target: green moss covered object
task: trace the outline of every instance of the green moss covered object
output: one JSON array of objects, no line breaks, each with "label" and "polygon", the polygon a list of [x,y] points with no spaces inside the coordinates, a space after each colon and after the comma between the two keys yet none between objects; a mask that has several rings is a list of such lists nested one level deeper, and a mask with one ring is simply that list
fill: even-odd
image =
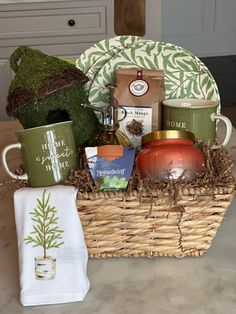
[{"label": "green moss covered object", "polygon": [[9,88],[8,103],[6,109],[9,116],[13,116],[19,120],[25,129],[68,120],[72,120],[76,141],[78,146],[84,144],[97,135],[99,124],[97,117],[91,109],[81,107],[81,104],[87,101],[84,86],[88,79],[84,74],[72,64],[53,56],[49,56],[38,50],[23,46],[16,49],[11,56],[10,61],[11,67],[16,74]]},{"label": "green moss covered object", "polygon": [[24,128],[30,128],[43,125],[69,120],[73,120],[73,128],[76,140],[78,146],[86,143],[89,139],[94,137],[97,133],[99,124],[97,119],[93,111],[82,107],[78,103],[78,99],[82,97],[80,87],[74,86],[69,89],[65,89],[41,99],[31,104],[22,107],[16,111],[15,116],[21,123]]}]

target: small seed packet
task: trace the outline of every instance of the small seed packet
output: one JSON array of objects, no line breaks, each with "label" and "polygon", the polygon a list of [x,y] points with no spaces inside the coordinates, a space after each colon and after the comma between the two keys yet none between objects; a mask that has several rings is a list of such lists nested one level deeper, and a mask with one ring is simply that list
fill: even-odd
[{"label": "small seed packet", "polygon": [[94,181],[99,190],[100,191],[119,190],[123,190],[127,188],[129,179],[133,168],[135,153],[135,149],[130,147],[124,147],[120,145],[105,145],[103,146],[93,147],[89,147],[85,148],[86,155],[89,168]]}]

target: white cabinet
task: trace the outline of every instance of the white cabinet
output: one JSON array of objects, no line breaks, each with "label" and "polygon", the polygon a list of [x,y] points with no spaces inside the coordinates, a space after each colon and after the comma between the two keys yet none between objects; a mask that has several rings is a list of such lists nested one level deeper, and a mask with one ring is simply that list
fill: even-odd
[{"label": "white cabinet", "polygon": [[[0,120],[4,120],[9,119],[5,111],[8,88],[14,73],[11,72],[9,65],[9,57],[16,47],[22,45],[26,45],[40,50],[48,54],[66,58],[73,60],[77,58],[80,53],[88,48],[94,43],[106,38],[115,36],[114,31],[114,0],[8,0],[0,0]],[[161,0],[146,0],[146,32],[145,37],[155,40],[160,40],[161,36]]]},{"label": "white cabinet", "polygon": [[108,0],[89,0],[81,1],[76,0],[72,1],[66,1],[36,2],[12,4],[0,4],[0,120],[8,119],[5,110],[9,84],[14,74],[11,71],[9,65],[9,57],[16,47],[23,45],[27,45],[33,48],[39,49],[48,54],[68,58],[72,60],[76,59],[81,52],[90,47],[93,43],[114,35],[113,30],[113,8],[112,1]]},{"label": "white cabinet", "polygon": [[200,57],[231,55],[236,55],[236,21],[235,17],[236,7],[236,0],[162,0],[162,41],[174,43],[191,51]]},{"label": "white cabinet", "polygon": [[[0,0],[0,120],[8,119],[5,112],[7,91],[13,75],[9,67],[9,57],[16,47],[24,44],[41,50],[48,54],[72,59],[76,59],[81,52],[88,48],[94,43],[106,38],[114,36],[114,0]],[[236,55],[236,21],[235,17],[236,5],[236,0],[146,0],[146,32],[145,37],[156,41],[160,40],[173,43],[183,47],[200,57],[231,55]]]}]

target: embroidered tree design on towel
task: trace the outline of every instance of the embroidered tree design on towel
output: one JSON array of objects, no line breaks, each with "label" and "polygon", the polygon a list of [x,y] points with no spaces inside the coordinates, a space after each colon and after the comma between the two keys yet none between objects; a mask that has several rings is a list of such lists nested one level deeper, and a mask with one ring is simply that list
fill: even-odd
[{"label": "embroidered tree design on towel", "polygon": [[56,216],[57,212],[55,206],[51,206],[49,202],[51,194],[46,195],[46,190],[44,190],[42,195],[42,199],[37,199],[37,206],[31,213],[30,211],[31,218],[34,223],[32,227],[33,229],[28,236],[24,238],[25,244],[31,244],[35,247],[41,246],[43,249],[43,256],[39,256],[35,257],[35,273],[36,279],[41,280],[50,280],[55,279],[56,273],[56,258],[47,255],[48,249],[53,248],[59,248],[64,244],[63,240],[62,235],[64,231],[58,227],[58,221],[59,217]]}]

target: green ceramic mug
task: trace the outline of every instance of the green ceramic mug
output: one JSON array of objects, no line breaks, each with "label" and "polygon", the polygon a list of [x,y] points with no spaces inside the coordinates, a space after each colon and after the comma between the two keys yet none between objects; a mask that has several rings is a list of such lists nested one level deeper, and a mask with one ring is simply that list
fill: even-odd
[{"label": "green ceramic mug", "polygon": [[[231,135],[232,131],[232,126],[231,122],[227,117],[217,113],[217,109],[218,105],[215,101],[199,99],[172,99],[163,101],[163,127],[165,130],[174,129],[182,129],[190,131],[194,134],[196,139],[202,141],[203,143],[211,145],[213,149],[219,148],[222,145],[223,146],[227,145]],[[216,145],[216,122],[218,119],[224,121],[226,128],[226,134],[224,139],[221,145]]]},{"label": "green ceramic mug", "polygon": [[[72,121],[67,121],[38,127],[37,127],[16,132],[16,136],[19,142],[19,143],[6,146],[2,152],[2,163],[9,176],[16,179],[28,180],[31,187],[38,187],[54,185],[65,181],[68,177],[71,171],[77,168],[77,159],[76,146],[72,126]],[[6,156],[9,150],[15,149],[16,148],[21,150],[25,174],[21,175],[16,175],[10,171],[7,163]]]}]

